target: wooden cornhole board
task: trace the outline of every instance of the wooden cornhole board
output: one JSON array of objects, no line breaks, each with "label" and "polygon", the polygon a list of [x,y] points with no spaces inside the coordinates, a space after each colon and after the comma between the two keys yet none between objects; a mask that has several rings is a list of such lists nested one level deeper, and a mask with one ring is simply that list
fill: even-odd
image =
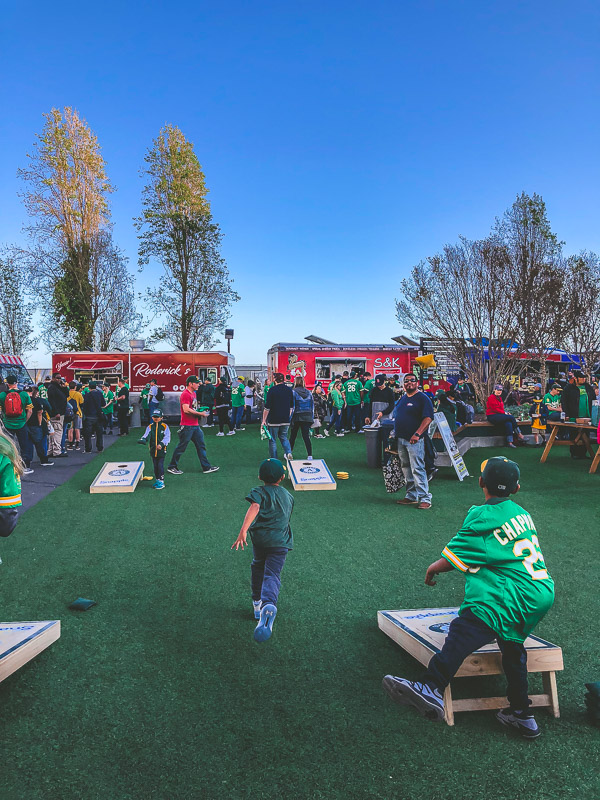
[{"label": "wooden cornhole board", "polygon": [[[432,656],[442,649],[450,623],[458,614],[458,608],[434,608],[391,611],[378,611],[378,627],[426,667]],[[542,672],[544,694],[530,696],[532,706],[547,707],[555,717],[560,716],[555,672],[563,670],[562,650],[558,646],[532,635],[525,642],[528,658],[527,664],[528,672]],[[501,654],[497,642],[492,642],[467,657],[456,674],[456,677],[469,677],[502,674]],[[454,712],[497,709],[506,707],[508,703],[506,697],[493,697],[462,699],[452,699],[450,684],[444,692],[445,720],[448,725],[454,725]]]},{"label": "wooden cornhole board", "polygon": [[335,490],[337,486],[336,482],[328,467],[323,459],[316,459],[311,461],[295,460],[288,461],[289,469],[289,474],[293,487],[296,491],[315,490]]},{"label": "wooden cornhole board", "polygon": [[90,487],[90,493],[122,493],[133,492],[143,475],[144,465],[144,461],[137,461],[133,462],[106,462],[96,477]]},{"label": "wooden cornhole board", "polygon": [[6,678],[40,653],[60,637],[60,620],[47,621],[0,623],[0,682]]}]

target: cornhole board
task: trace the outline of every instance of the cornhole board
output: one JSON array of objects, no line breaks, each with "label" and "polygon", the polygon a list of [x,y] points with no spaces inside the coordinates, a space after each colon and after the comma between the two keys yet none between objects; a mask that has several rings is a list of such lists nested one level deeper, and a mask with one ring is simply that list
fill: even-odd
[{"label": "cornhole board", "polygon": [[311,461],[295,460],[288,461],[289,470],[289,474],[293,487],[296,491],[315,490],[335,490],[337,486],[336,482],[328,467],[323,459],[316,459]]},{"label": "cornhole board", "polygon": [[46,621],[0,623],[0,682],[31,660],[60,637],[60,620]]},{"label": "cornhole board", "polygon": [[143,475],[144,465],[144,461],[137,461],[133,462],[106,462],[96,477],[90,487],[90,493],[122,493],[133,492]]},{"label": "cornhole board", "polygon": [[[386,634],[421,663],[427,666],[432,656],[442,649],[450,623],[458,614],[458,608],[426,608],[391,611],[378,611],[378,626]],[[544,694],[530,695],[531,706],[548,707],[555,718],[560,716],[555,672],[563,670],[562,648],[533,635],[525,640],[528,659],[527,666],[529,672],[542,672]],[[456,674],[456,677],[469,677],[502,674],[501,653],[497,643],[493,642],[476,651],[466,658]],[[497,709],[506,707],[508,703],[506,697],[490,697],[453,700],[450,684],[444,692],[445,720],[448,725],[454,725],[454,712]]]}]

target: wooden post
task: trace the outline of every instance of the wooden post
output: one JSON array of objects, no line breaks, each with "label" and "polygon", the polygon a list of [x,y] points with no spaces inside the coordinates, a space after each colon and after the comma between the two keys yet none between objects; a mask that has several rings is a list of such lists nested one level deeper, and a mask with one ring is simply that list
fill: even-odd
[{"label": "wooden post", "polygon": [[542,676],[544,691],[548,694],[550,702],[549,707],[550,712],[554,717],[558,718],[560,715],[556,678],[556,674],[554,671],[542,672]]},{"label": "wooden post", "polygon": [[545,463],[554,442],[556,438],[558,431],[558,426],[552,426],[552,431],[550,437],[542,454],[540,461],[540,463]]},{"label": "wooden post", "polygon": [[452,686],[448,685],[445,690],[443,695],[444,707],[444,719],[446,723],[450,726],[454,726],[454,713],[452,696],[451,691],[451,687]]}]

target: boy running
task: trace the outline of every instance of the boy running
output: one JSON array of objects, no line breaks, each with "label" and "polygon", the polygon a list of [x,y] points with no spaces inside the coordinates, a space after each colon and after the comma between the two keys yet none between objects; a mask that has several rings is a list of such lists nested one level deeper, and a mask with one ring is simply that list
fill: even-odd
[{"label": "boy running", "polygon": [[383,679],[383,688],[395,702],[412,706],[429,719],[442,720],[444,715],[443,692],[467,656],[490,642],[497,640],[507,681],[507,695],[510,707],[497,712],[497,718],[503,725],[516,729],[524,738],[533,739],[541,733],[529,710],[527,656],[523,643],[554,602],[554,583],[547,570],[531,515],[509,498],[520,490],[518,464],[503,457],[495,457],[483,462],[479,484],[485,496],[484,505],[471,507],[460,530],[442,551],[442,557],[428,567],[425,579],[427,585],[434,587],[436,574],[457,569],[466,575],[465,597],[457,618],[452,621],[442,650],[433,656],[423,677],[417,682],[388,675]]},{"label": "boy running", "polygon": [[265,486],[252,489],[245,499],[251,504],[246,514],[239,534],[232,547],[244,549],[249,531],[252,542],[254,556],[251,565],[251,583],[254,617],[259,620],[254,632],[254,641],[263,642],[270,638],[277,609],[277,602],[281,583],[280,574],[289,551],[293,548],[293,538],[290,521],[294,500],[290,493],[279,485],[284,476],[284,465],[276,458],[269,458],[261,463],[258,476]]}]

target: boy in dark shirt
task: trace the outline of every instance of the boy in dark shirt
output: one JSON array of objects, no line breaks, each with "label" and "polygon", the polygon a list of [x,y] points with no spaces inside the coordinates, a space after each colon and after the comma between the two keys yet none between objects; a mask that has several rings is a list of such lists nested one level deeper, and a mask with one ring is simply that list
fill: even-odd
[{"label": "boy in dark shirt", "polygon": [[274,457],[262,462],[259,469],[259,478],[265,485],[252,489],[245,499],[251,504],[246,514],[239,534],[232,547],[245,549],[248,531],[252,540],[254,557],[251,566],[251,585],[255,619],[259,620],[254,632],[254,639],[258,642],[266,641],[271,636],[274,619],[277,612],[277,602],[281,583],[280,574],[288,553],[293,547],[293,538],[290,521],[294,500],[290,493],[279,485],[284,476],[284,465]]}]

